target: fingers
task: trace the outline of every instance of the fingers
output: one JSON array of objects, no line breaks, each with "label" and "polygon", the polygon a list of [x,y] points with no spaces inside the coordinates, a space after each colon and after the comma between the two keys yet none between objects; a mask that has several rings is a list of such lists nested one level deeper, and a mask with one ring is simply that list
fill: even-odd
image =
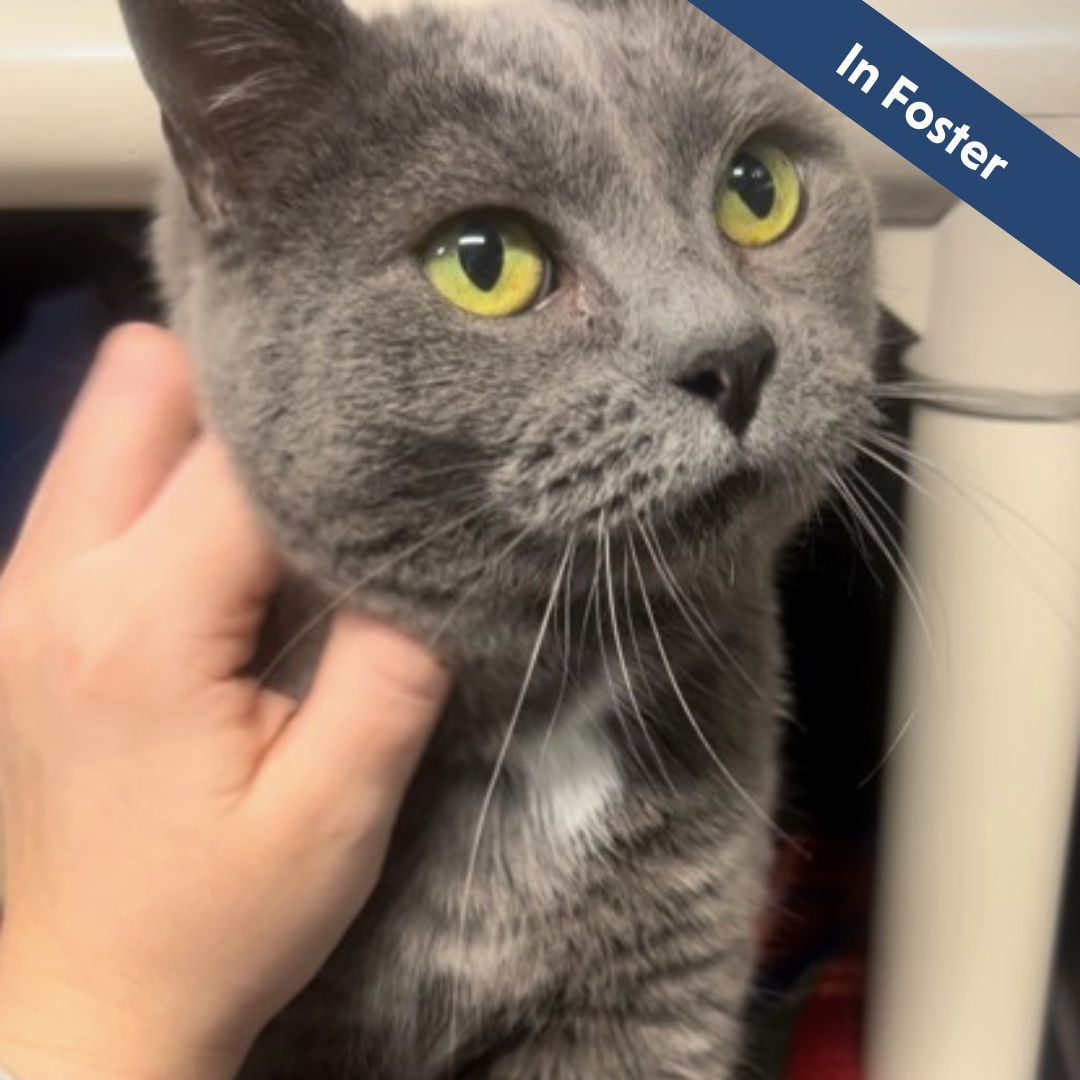
[{"label": "fingers", "polygon": [[182,344],[169,333],[147,325],[131,325],[108,337],[77,403],[31,509],[16,554],[19,559],[45,565],[60,555],[82,553],[124,537],[117,558],[146,567],[145,579],[156,584],[152,595],[167,602],[173,615],[189,615],[187,630],[207,630],[216,637],[246,635],[278,577],[278,561],[231,471],[223,447],[211,436],[198,437],[198,419],[186,356]]},{"label": "fingers", "polygon": [[185,351],[178,340],[166,332],[147,325],[132,325],[114,332],[104,344],[69,421],[31,509],[20,546],[42,555],[89,550],[120,535],[136,520],[194,438],[197,421]]},{"label": "fingers", "polygon": [[145,552],[147,572],[163,582],[178,615],[185,610],[207,628],[226,626],[233,617],[258,616],[281,574],[280,559],[243,490],[222,443],[215,436],[203,436],[189,452],[130,535],[136,552]]},{"label": "fingers", "polygon": [[447,671],[423,647],[384,624],[354,613],[338,617],[311,693],[269,753],[257,783],[255,797],[278,807],[298,809],[304,818],[349,824],[393,820],[450,689]]}]

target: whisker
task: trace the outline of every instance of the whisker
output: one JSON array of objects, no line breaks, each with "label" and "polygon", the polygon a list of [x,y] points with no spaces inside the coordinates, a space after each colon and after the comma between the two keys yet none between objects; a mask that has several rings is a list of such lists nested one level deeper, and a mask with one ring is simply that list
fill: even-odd
[{"label": "whisker", "polygon": [[[942,467],[898,444],[878,442],[885,452],[890,452],[931,473],[944,484],[970,508],[1012,561],[1021,578],[1043,601],[1068,631],[1075,636],[1080,632],[1074,617],[1068,613],[1036,578],[1036,573],[1017,540],[1013,541],[1003,531],[1003,523],[995,520],[991,510],[979,503],[972,492],[965,490],[961,483],[947,474]],[[992,508],[1008,516],[1013,523],[1024,528],[1028,536],[1037,540],[1043,545],[1042,550],[1056,557],[1059,565],[1080,582],[1080,569],[1060,547],[1009,504],[972,483],[974,491],[990,503]],[[869,446],[861,444],[856,449],[897,477],[933,505],[952,510],[943,498]]]},{"label": "whisker", "polygon": [[541,767],[546,760],[552,738],[553,738],[569,686],[571,673],[572,645],[571,639],[573,626],[572,613],[572,578],[577,542],[576,533],[571,536],[571,549],[567,572],[564,578],[565,589],[564,602],[564,639],[561,650],[563,665],[560,686],[555,705],[545,731],[538,760]]},{"label": "whisker", "polygon": [[601,552],[599,538],[595,537],[594,541],[596,545],[596,556],[594,564],[593,575],[589,590],[586,595],[581,623],[578,660],[579,668],[583,658],[589,623],[593,617],[596,598],[598,593],[600,580]]},{"label": "whisker", "polygon": [[481,506],[425,537],[381,563],[365,576],[342,591],[337,597],[322,608],[291,637],[285,643],[273,657],[258,678],[259,687],[265,686],[270,678],[275,674],[296,648],[372,581],[387,570],[397,565],[447,534],[473,520],[485,511],[485,507]]},{"label": "whisker", "polygon": [[[852,519],[850,506],[836,489],[837,499],[830,500],[830,505],[842,527],[861,557],[863,564],[871,575],[879,590],[884,585],[876,569],[864,534],[857,521]],[[827,468],[824,474],[830,488],[837,489],[843,481],[840,472],[833,468]]]},{"label": "whisker", "polygon": [[[499,781],[506,763],[514,736],[527,698],[557,601],[560,588],[571,554],[572,539],[568,544],[558,569],[527,666],[523,681],[482,802],[476,828],[472,839],[459,914],[458,939],[458,957],[464,955],[470,901],[484,832]],[[452,1062],[457,1046],[457,1030],[460,977],[455,973],[451,992],[450,1051]]]},{"label": "whisker", "polygon": [[[904,550],[902,539],[906,530],[906,524],[901,517],[867,479],[853,472],[850,477],[852,484],[857,485],[857,491],[863,494],[863,507],[877,525],[883,538],[887,539],[906,572],[913,587],[918,593],[920,600],[928,607],[929,601],[926,590],[920,583],[912,565]],[[894,535],[888,527],[886,517],[896,525],[899,531],[899,536]],[[875,510],[875,504],[881,511]]]},{"label": "whisker", "polygon": [[867,535],[883,555],[911,604],[925,639],[932,661],[936,664],[938,660],[937,651],[924,606],[924,593],[905,554],[899,548],[895,554],[890,546],[887,529],[883,537],[880,519],[875,526],[876,513],[865,505],[858,492],[838,476],[836,489],[848,504],[852,512],[865,530]]},{"label": "whisker", "polygon": [[767,811],[759,805],[750,793],[740,782],[709,741],[685,698],[664,645],[648,594],[644,576],[632,535],[628,534],[629,550],[640,585],[644,608],[656,642],[658,653],[675,695],[686,718],[710,759],[719,770],[733,789],[757,817],[762,820],[773,833],[781,838],[805,858],[810,858],[809,852],[775,822]]},{"label": "whisker", "polygon": [[[984,499],[997,510],[1009,517],[1015,524],[1041,543],[1047,552],[1054,555],[1073,576],[1080,578],[1080,566],[1069,553],[1043,531],[1035,526],[1017,509],[970,477],[963,481],[954,476],[940,463],[918,453],[897,439],[882,432],[873,432],[868,437],[869,443],[886,453],[892,453],[903,460],[932,474],[975,510],[1002,543],[1007,543],[987,510],[975,501],[975,494]],[[861,443],[857,448],[883,467],[891,470],[929,499],[935,499],[935,495],[924,486],[916,486],[917,482],[907,473],[898,469],[896,465],[870,453],[870,448]]]},{"label": "whisker", "polygon": [[854,444],[858,452],[889,472],[914,491],[931,501],[942,504],[940,498],[918,481],[908,472],[898,467],[873,449],[874,446],[890,446],[896,453],[902,448],[902,444],[888,442],[877,433],[870,433],[865,437],[865,441]]},{"label": "whisker", "polygon": [[[684,590],[664,556],[659,538],[653,530],[651,541],[648,523],[635,519],[638,531],[649,552],[659,576],[690,629],[709,654],[721,667],[730,666],[741,678],[753,695],[760,700],[762,695],[761,689],[716,631],[695,606]],[[714,652],[710,642],[720,653]]]},{"label": "whisker", "polygon": [[631,603],[631,592],[629,576],[630,561],[628,548],[623,553],[623,570],[622,579],[624,607],[624,614],[626,618],[635,655],[638,665],[643,671],[648,669],[638,636]]},{"label": "whisker", "polygon": [[[597,637],[602,666],[606,677],[616,719],[628,750],[643,775],[648,777],[648,771],[637,745],[628,727],[621,705],[621,696],[613,678],[604,634],[603,617],[599,588],[593,595],[596,608],[596,623]],[[604,524],[604,515],[601,511],[597,541],[599,555],[603,554],[603,543],[607,536]],[[601,574],[603,570],[603,560],[599,564]]]},{"label": "whisker", "polygon": [[[448,630],[455,618],[488,580],[487,573],[480,573],[478,580],[468,588],[454,605],[433,635],[428,639],[428,647],[435,647],[442,635]],[[491,560],[488,569],[498,567],[518,547],[528,538],[527,530],[522,530],[517,537]]]},{"label": "whisker", "polygon": [[604,555],[606,570],[608,600],[614,641],[625,684],[633,712],[637,720],[639,727],[662,776],[674,795],[677,790],[666,767],[657,745],[651,734],[647,723],[640,707],[626,660],[621,637],[615,601],[611,554],[610,533],[604,532]]},{"label": "whisker", "polygon": [[919,714],[919,709],[917,708],[911,711],[883,754],[876,766],[857,784],[857,790],[863,790],[882,773],[895,754]]},{"label": "whisker", "polygon": [[858,482],[861,488],[874,502],[880,509],[885,518],[896,527],[898,535],[893,537],[894,541],[900,544],[907,533],[908,527],[902,516],[893,508],[872,483],[860,474],[853,471],[851,475],[852,482]]},{"label": "whisker", "polygon": [[[937,655],[923,606],[918,597],[925,595],[898,541],[889,534],[881,518],[865,500],[859,498],[859,490],[848,487],[838,475],[838,490],[850,505],[854,514],[888,561],[902,588],[906,591],[927,643],[932,665],[937,666]],[[917,706],[911,712],[878,762],[856,786],[861,791],[878,776],[891,759],[920,713]],[[896,520],[901,521],[871,485],[856,474],[852,474],[852,480],[860,482],[864,490],[880,501]],[[895,546],[896,558],[892,557],[886,541],[890,539]],[[942,608],[942,618],[947,623],[947,613]]]}]

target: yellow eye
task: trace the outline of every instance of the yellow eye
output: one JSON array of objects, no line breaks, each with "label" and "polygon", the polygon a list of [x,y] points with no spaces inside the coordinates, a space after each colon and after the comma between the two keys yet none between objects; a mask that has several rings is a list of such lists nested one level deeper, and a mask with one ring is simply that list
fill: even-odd
[{"label": "yellow eye", "polygon": [[777,241],[789,231],[797,218],[802,199],[802,188],[798,172],[789,157],[775,145],[764,141],[754,141],[743,147],[736,155],[729,168],[725,182],[718,198],[717,219],[719,227],[728,238],[740,246],[757,247]]},{"label": "yellow eye", "polygon": [[424,271],[435,290],[456,306],[474,315],[493,318],[508,317],[525,312],[543,297],[550,283],[551,263],[538,241],[524,225],[504,215],[493,214],[466,218],[452,225],[436,237],[423,258]]}]

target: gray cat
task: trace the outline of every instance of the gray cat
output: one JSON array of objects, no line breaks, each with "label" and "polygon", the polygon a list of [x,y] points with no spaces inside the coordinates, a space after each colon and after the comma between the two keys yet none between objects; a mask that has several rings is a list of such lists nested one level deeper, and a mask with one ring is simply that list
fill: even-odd
[{"label": "gray cat", "polygon": [[683,0],[529,0],[472,12],[423,10],[362,21],[335,0],[122,0],[134,43],[161,106],[177,169],[166,185],[156,239],[159,270],[175,323],[197,357],[208,412],[302,583],[282,603],[268,674],[303,684],[319,622],[334,604],[360,601],[432,641],[456,671],[457,689],[406,807],[381,889],[319,979],[268,1031],[247,1065],[251,1078],[580,1080],[729,1077],[735,1067],[771,851],[784,692],[773,582],[777,553],[871,421],[871,358],[876,322],[870,282],[871,202],[815,101],[794,83]]}]

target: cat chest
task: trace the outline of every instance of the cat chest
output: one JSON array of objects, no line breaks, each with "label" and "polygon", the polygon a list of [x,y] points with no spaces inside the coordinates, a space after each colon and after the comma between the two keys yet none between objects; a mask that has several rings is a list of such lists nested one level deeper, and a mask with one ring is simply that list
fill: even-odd
[{"label": "cat chest", "polygon": [[429,823],[414,879],[401,882],[388,907],[390,919],[366,930],[359,943],[365,959],[349,975],[354,991],[362,1000],[362,1026],[401,1066],[403,1075],[421,1076],[446,1050],[449,998],[461,1026],[453,1040],[464,1038],[483,1017],[524,1002],[544,986],[566,980],[562,959],[567,923],[604,848],[612,841],[611,823],[624,797],[624,781],[619,748],[611,741],[607,720],[613,703],[607,682],[568,697],[554,724],[531,724],[512,742],[499,770],[465,800],[460,790]]}]

